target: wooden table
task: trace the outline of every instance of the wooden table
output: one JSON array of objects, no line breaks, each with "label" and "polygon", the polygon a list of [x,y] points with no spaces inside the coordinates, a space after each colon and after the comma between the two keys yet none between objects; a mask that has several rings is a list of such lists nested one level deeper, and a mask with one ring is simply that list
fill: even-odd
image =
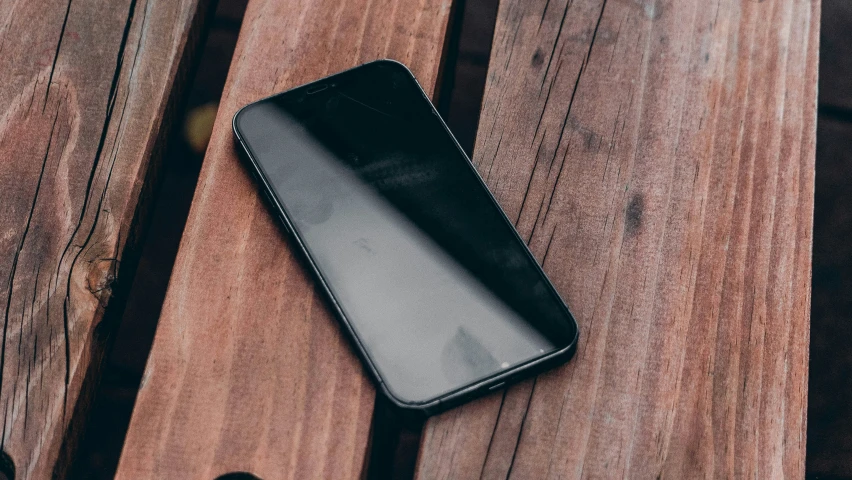
[{"label": "wooden table", "polygon": [[[803,477],[804,467],[819,3],[810,0],[728,1],[503,0],[499,7],[473,162],[578,318],[582,334],[576,357],[568,365],[429,420],[424,428],[416,470],[417,478]],[[266,208],[234,148],[229,120],[242,104],[375,58],[390,57],[408,64],[427,89],[437,84],[453,9],[450,0],[250,0],[119,467],[119,478],[211,478],[241,470],[265,478],[356,478],[367,472],[376,393],[291,246]],[[42,478],[57,457],[62,431],[77,400],[103,303],[91,300],[115,277],[116,253],[127,245],[162,113],[129,109],[120,120],[111,114],[114,99],[137,98],[127,79],[138,78],[145,54],[117,64],[115,82],[68,82],[65,90],[44,87],[83,72],[60,57],[59,77],[31,68],[32,95],[20,74],[9,76],[22,87],[0,90],[5,105],[28,105],[31,96],[61,113],[65,105],[92,105],[83,112],[102,112],[98,125],[31,113],[35,107],[6,107],[0,140],[4,161],[19,150],[44,162],[15,161],[0,170],[0,194],[4,200],[1,272],[8,276],[1,407],[11,422],[3,431],[4,446],[26,478]],[[143,40],[170,47],[191,36],[198,5],[186,0],[167,35],[139,35],[146,25],[167,25],[150,17],[160,2],[139,3],[113,54]],[[154,58],[170,72],[147,97],[165,104],[186,43]],[[148,130],[134,130],[133,168],[106,169],[131,140],[117,140],[128,122],[144,121]],[[0,2],[0,19],[15,20],[2,34],[7,38],[25,7]],[[92,147],[60,150],[68,139],[94,138]],[[72,14],[59,39],[84,30]],[[80,93],[97,87],[110,94],[99,104]],[[54,132],[37,143],[17,133]],[[27,408],[51,408],[52,416],[32,417]],[[48,387],[34,387],[33,364]],[[20,39],[0,46],[26,51]],[[118,177],[126,188],[109,192]]]},{"label": "wooden table", "polygon": [[155,184],[158,164],[172,117],[184,89],[184,79],[206,15],[205,0],[49,0],[27,1],[0,0],[0,279],[3,336],[0,354],[0,446],[14,463],[17,478],[63,478],[89,403],[89,394],[98,376],[101,357],[129,284],[118,279],[132,278],[138,253],[137,241],[144,230],[146,213]]}]

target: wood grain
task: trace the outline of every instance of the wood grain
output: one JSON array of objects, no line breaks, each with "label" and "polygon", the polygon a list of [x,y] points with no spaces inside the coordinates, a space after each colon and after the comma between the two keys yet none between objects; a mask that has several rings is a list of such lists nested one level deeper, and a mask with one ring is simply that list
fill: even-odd
[{"label": "wood grain", "polygon": [[803,478],[804,466],[814,167],[819,2],[806,0],[729,1],[506,0],[500,4],[475,154],[477,167],[577,316],[582,329],[576,358],[564,367],[429,421],[424,429],[417,478]]},{"label": "wood grain", "polygon": [[73,415],[75,425],[85,412],[85,387],[95,379],[108,328],[101,323],[106,307],[121,309],[110,302],[117,280],[133,273],[132,249],[150,191],[153,174],[191,53],[197,41],[205,2],[196,0],[46,1],[33,2],[4,0],[0,2],[0,276],[3,338],[0,359],[0,415],[2,419],[2,448],[14,460],[18,478],[63,478],[64,462],[53,468],[65,440],[64,455],[72,453],[75,429],[65,436]]},{"label": "wood grain", "polygon": [[240,106],[268,95],[380,57],[390,57],[408,64],[428,89],[436,82],[450,7],[449,0],[250,1],[178,256],[119,466],[118,478],[213,478],[232,471],[248,471],[266,480],[278,478],[355,478],[363,473],[375,393],[337,324],[258,192],[258,188],[236,154],[230,120]]}]

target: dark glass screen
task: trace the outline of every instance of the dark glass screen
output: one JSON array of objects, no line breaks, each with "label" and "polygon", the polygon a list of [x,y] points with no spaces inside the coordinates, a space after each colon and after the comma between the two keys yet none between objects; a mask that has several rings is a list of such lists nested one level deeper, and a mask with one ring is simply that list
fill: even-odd
[{"label": "dark glass screen", "polygon": [[311,258],[390,392],[404,403],[424,403],[567,346],[575,339],[576,325],[567,310],[477,176],[407,69],[391,61],[375,62],[247,106],[235,118],[236,129]]}]

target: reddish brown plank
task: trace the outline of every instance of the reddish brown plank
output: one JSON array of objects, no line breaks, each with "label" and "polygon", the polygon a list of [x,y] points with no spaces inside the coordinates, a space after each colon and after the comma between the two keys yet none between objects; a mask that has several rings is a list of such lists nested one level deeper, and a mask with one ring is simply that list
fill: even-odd
[{"label": "reddish brown plank", "polygon": [[476,165],[582,324],[577,357],[564,367],[429,421],[424,431],[418,465],[418,478],[770,478],[803,477],[809,319],[819,2],[806,0],[711,1],[506,0],[500,4],[475,155]]},{"label": "reddish brown plank", "polygon": [[66,456],[73,453],[75,427],[65,436],[73,415],[76,426],[84,418],[87,386],[95,380],[108,326],[101,324],[105,308],[121,308],[110,304],[115,282],[134,270],[132,249],[159,154],[193,46],[196,42],[206,2],[197,0],[45,1],[4,1],[0,1],[0,258],[0,298],[2,303],[3,339],[1,356],[0,413],[2,417],[2,449],[12,457],[19,478],[49,478],[53,472],[61,479],[66,466],[64,460],[53,470],[64,440]]},{"label": "reddish brown plank", "polygon": [[119,466],[119,478],[212,478],[231,471],[249,471],[263,478],[355,478],[363,473],[375,393],[336,323],[261,198],[244,165],[236,157],[230,120],[238,107],[262,97],[382,56],[406,62],[427,89],[435,85],[450,7],[449,0],[250,1],[213,134],[206,157]]}]

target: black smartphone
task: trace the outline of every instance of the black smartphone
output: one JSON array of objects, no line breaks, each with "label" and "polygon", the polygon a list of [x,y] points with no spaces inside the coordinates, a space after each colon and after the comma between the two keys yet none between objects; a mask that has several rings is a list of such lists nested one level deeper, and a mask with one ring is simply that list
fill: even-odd
[{"label": "black smartphone", "polygon": [[234,115],[233,130],[268,200],[306,259],[378,386],[396,406],[431,414],[568,360],[574,352],[579,332],[574,318],[409,70],[398,62],[381,59],[247,105]]}]

